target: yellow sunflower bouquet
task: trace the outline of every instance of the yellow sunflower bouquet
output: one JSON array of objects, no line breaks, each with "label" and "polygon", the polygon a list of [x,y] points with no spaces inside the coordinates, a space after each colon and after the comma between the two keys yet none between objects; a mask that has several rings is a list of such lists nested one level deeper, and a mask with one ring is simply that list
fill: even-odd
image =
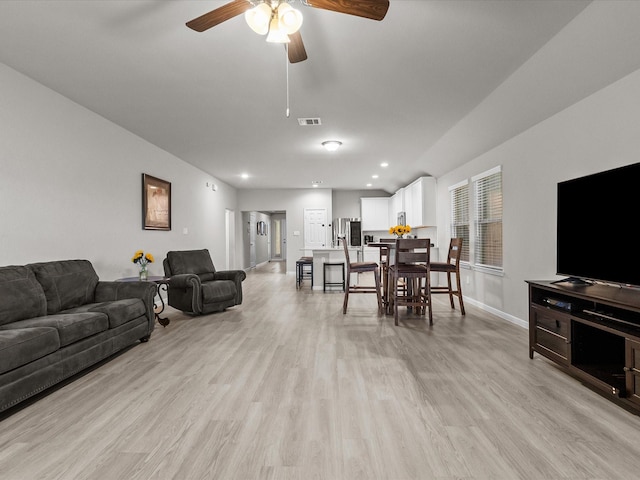
[{"label": "yellow sunflower bouquet", "polygon": [[396,225],[389,228],[389,234],[391,234],[395,235],[399,238],[400,238],[404,237],[402,236],[411,232],[411,228],[410,225]]},{"label": "yellow sunflower bouquet", "polygon": [[146,254],[141,250],[136,251],[131,260],[134,264],[135,263],[139,264],[140,268],[140,280],[147,280],[148,276],[147,271],[147,265],[154,262],[154,258],[152,254],[148,252]]}]

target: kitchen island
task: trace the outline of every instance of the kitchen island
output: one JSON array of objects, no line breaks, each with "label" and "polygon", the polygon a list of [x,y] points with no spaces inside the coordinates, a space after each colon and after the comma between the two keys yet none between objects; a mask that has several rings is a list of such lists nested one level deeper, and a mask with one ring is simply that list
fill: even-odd
[{"label": "kitchen island", "polygon": [[[324,263],[331,263],[344,262],[346,267],[346,261],[343,246],[338,247],[329,247],[310,249],[303,249],[303,255],[313,257],[313,280],[314,290],[323,290],[323,279]],[[327,271],[327,281],[332,282],[338,282],[342,279],[338,268],[332,268]],[[348,249],[351,263],[359,260],[361,253],[361,247],[349,247]],[[346,279],[353,285],[356,280],[353,276],[357,274],[352,274],[352,279]]]}]

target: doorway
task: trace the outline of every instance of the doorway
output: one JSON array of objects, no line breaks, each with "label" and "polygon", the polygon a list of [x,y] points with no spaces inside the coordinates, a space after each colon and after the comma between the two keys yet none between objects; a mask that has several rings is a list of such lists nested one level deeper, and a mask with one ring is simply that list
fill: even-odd
[{"label": "doorway", "polygon": [[282,261],[286,260],[286,215],[282,213],[274,213],[271,217],[271,240],[272,250],[271,261]]}]

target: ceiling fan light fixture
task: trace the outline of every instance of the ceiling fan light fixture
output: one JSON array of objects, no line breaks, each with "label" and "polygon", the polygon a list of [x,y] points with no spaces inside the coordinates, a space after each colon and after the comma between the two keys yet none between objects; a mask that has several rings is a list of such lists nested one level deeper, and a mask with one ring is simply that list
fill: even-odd
[{"label": "ceiling fan light fixture", "polygon": [[277,8],[277,13],[279,28],[289,35],[296,33],[301,28],[303,21],[302,13],[287,3],[281,3]]},{"label": "ceiling fan light fixture", "polygon": [[285,31],[279,28],[279,22],[278,18],[274,15],[270,22],[268,35],[267,36],[266,41],[270,43],[289,43],[290,39]]},{"label": "ceiling fan light fixture", "polygon": [[272,9],[267,3],[262,3],[257,6],[245,12],[245,19],[247,23],[253,31],[261,35],[266,35],[269,31],[269,27],[272,16]]},{"label": "ceiling fan light fixture", "polygon": [[326,141],[322,142],[322,145],[327,151],[332,152],[336,151],[342,144],[342,142],[335,140],[328,140],[330,141]]}]

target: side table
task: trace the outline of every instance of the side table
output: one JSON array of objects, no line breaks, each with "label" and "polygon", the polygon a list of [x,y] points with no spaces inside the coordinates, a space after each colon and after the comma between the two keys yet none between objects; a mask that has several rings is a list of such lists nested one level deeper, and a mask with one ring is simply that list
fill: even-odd
[{"label": "side table", "polygon": [[[161,276],[149,276],[146,281],[156,283],[157,296],[160,298],[160,306],[157,306],[154,298],[154,309],[155,317],[159,324],[165,327],[170,323],[170,319],[159,315],[165,310],[165,303],[161,294],[162,291],[167,292],[168,288],[169,278]],[[142,281],[137,277],[126,277],[115,280],[122,282],[131,282]]]}]

